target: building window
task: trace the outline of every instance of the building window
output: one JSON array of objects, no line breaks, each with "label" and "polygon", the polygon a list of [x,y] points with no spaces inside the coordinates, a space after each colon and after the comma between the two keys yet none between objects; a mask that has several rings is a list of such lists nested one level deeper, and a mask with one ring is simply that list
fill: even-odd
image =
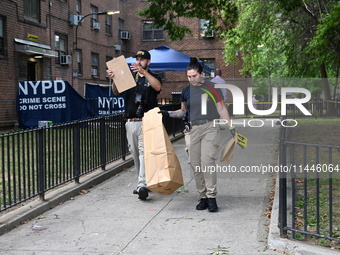
[{"label": "building window", "polygon": [[112,36],[112,16],[110,15],[106,15],[105,24],[105,33],[110,36]]},{"label": "building window", "polygon": [[215,76],[214,72],[216,67],[215,60],[216,59],[205,58],[201,58],[200,61],[201,61],[211,69],[211,73],[210,74],[204,73],[204,77],[208,78],[209,77],[213,77]]},{"label": "building window", "polygon": [[29,19],[36,22],[40,22],[40,0],[24,0],[24,14],[25,18]]},{"label": "building window", "polygon": [[122,39],[122,31],[125,31],[125,22],[124,20],[119,18],[118,21],[118,38]]},{"label": "building window", "polygon": [[164,32],[163,28],[155,28],[154,26],[154,22],[152,21],[143,21],[142,27],[143,31],[142,30],[143,36],[143,40],[148,41],[153,41],[164,40]]},{"label": "building window", "polygon": [[119,18],[118,21],[118,28],[120,31],[124,30],[125,26],[125,21],[123,19]]},{"label": "building window", "polygon": [[[92,16],[91,14],[91,28],[94,28],[95,24],[98,24],[98,16],[97,14],[93,14]],[[98,13],[98,7],[91,5],[91,13]]]},{"label": "building window", "polygon": [[67,55],[67,35],[55,34],[55,49],[58,53],[58,56],[56,60],[56,64],[61,64],[60,60],[61,56]]},{"label": "building window", "polygon": [[4,18],[2,17],[0,17],[0,56],[5,56],[5,25]]},{"label": "building window", "polygon": [[82,75],[83,73],[83,69],[82,56],[82,52],[81,50],[77,50],[77,71],[78,75]]},{"label": "building window", "polygon": [[[114,58],[113,57],[109,56],[106,56],[106,62],[110,61]],[[109,80],[109,77],[107,73],[108,72],[105,72],[107,80],[108,78]],[[108,70],[108,68],[106,65],[106,70]]]},{"label": "building window", "polygon": [[91,53],[91,76],[98,77],[99,75],[99,54],[95,53]]},{"label": "building window", "polygon": [[214,38],[214,32],[210,27],[209,29],[209,25],[210,21],[208,20],[200,19],[199,21],[200,33],[200,37],[203,38]]},{"label": "building window", "polygon": [[81,2],[82,1],[78,0],[76,2],[76,13],[77,15],[81,15]]}]

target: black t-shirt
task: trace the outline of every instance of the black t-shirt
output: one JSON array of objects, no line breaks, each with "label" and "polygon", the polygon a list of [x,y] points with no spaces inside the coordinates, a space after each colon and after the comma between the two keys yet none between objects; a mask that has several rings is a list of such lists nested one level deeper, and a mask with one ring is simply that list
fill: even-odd
[{"label": "black t-shirt", "polygon": [[186,112],[186,116],[184,117],[185,121],[190,121],[190,85],[187,86],[182,89],[182,92],[180,98],[180,102],[185,102],[185,105],[187,110]]},{"label": "black t-shirt", "polygon": [[[221,91],[214,88],[214,83],[210,82],[206,82],[200,86],[196,86],[190,85],[182,89],[182,93],[180,99],[181,102],[185,102],[188,113],[187,115],[189,121],[198,120],[203,120],[207,119],[210,120],[219,119],[220,117],[217,111],[216,107],[216,103],[221,102],[223,103]],[[206,106],[207,114],[202,114],[202,104],[204,104],[202,98],[202,94],[207,94],[208,96]]]},{"label": "black t-shirt", "polygon": [[[136,83],[136,86],[126,91],[125,108],[125,114],[126,118],[137,118],[136,111],[137,113],[138,103],[136,103],[136,98],[137,94],[140,94],[143,108],[143,111],[146,112],[153,108],[157,106],[157,96],[160,92],[155,91],[149,83],[145,77],[141,77],[137,74],[135,73],[134,75]],[[149,70],[148,72],[157,79],[161,82],[161,78],[156,74],[155,74]]]}]

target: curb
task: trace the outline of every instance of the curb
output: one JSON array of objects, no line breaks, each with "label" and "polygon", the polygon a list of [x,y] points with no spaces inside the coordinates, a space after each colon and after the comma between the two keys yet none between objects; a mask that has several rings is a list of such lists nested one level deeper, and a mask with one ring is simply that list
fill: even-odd
[{"label": "curb", "polygon": [[83,190],[89,189],[96,185],[101,183],[110,178],[114,176],[128,168],[134,165],[132,157],[129,156],[125,161],[116,162],[106,165],[110,169],[104,170],[98,169],[80,179],[82,181],[79,183],[69,183],[62,187],[47,193],[44,201],[37,199],[21,207],[16,209],[11,212],[6,213],[0,217],[0,235],[4,234],[15,228],[22,223],[38,216],[52,208],[68,200],[73,197],[78,195]]},{"label": "curb", "polygon": [[[92,188],[92,187],[101,183],[131,167],[134,165],[133,159],[130,154],[125,160],[120,159],[107,165],[108,170],[101,170],[100,168],[80,178],[80,183],[71,182],[63,186],[50,191],[45,194],[45,200],[41,200],[37,198],[30,202],[10,212],[4,213],[0,218],[0,236],[8,232],[24,222],[36,217],[71,198],[80,194],[82,190],[86,190]],[[176,141],[184,137],[184,134],[180,133],[169,137],[171,142]]]}]

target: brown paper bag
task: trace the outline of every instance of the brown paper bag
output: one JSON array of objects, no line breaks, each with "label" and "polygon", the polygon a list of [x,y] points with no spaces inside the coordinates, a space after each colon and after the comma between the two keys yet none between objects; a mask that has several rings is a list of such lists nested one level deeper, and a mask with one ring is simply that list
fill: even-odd
[{"label": "brown paper bag", "polygon": [[170,195],[184,184],[181,167],[172,145],[168,136],[167,132],[162,123],[162,114],[157,113],[160,109],[157,107],[144,114],[142,123],[143,127],[144,159],[145,163],[145,171],[147,188],[161,195]]},{"label": "brown paper bag", "polygon": [[231,160],[232,160],[235,148],[237,142],[236,139],[236,134],[227,144],[225,148],[222,152],[220,161],[221,163],[230,164]]},{"label": "brown paper bag", "polygon": [[136,83],[133,77],[133,76],[124,56],[123,55],[106,62],[107,67],[113,71],[115,75],[114,75],[113,79],[117,88],[118,92],[121,93],[137,85],[136,84]]}]

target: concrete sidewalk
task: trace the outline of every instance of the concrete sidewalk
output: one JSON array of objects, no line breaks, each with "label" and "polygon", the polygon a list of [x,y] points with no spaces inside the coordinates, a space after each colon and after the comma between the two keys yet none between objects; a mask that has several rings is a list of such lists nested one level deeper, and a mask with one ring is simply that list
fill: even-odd
[{"label": "concrete sidewalk", "polygon": [[[197,195],[194,181],[187,162],[187,157],[184,151],[184,138],[172,143],[181,163],[185,184],[178,192],[169,196],[162,196],[151,192],[147,201],[141,201],[131,192],[135,187],[137,176],[133,166],[90,189],[82,190],[82,195],[76,196],[5,234],[0,236],[1,249],[0,254],[41,254],[45,255],[56,254],[94,254],[98,255],[117,254],[155,254],[159,255],[188,254],[283,254],[274,250],[276,244],[285,249],[282,239],[278,238],[277,223],[270,224],[270,220],[264,215],[269,203],[269,194],[274,185],[273,176],[260,174],[252,175],[221,172],[218,177],[218,193],[217,202],[219,206],[219,212],[196,211]],[[243,150],[237,146],[233,160],[232,165],[238,170],[247,166],[276,164],[276,156],[278,132],[278,126],[267,125],[260,128],[240,128],[241,133],[249,138],[249,147]],[[222,145],[230,138],[229,130],[222,130]],[[50,202],[57,198],[50,196]],[[269,236],[270,250],[267,246]],[[270,226],[275,229],[270,232]]]}]

